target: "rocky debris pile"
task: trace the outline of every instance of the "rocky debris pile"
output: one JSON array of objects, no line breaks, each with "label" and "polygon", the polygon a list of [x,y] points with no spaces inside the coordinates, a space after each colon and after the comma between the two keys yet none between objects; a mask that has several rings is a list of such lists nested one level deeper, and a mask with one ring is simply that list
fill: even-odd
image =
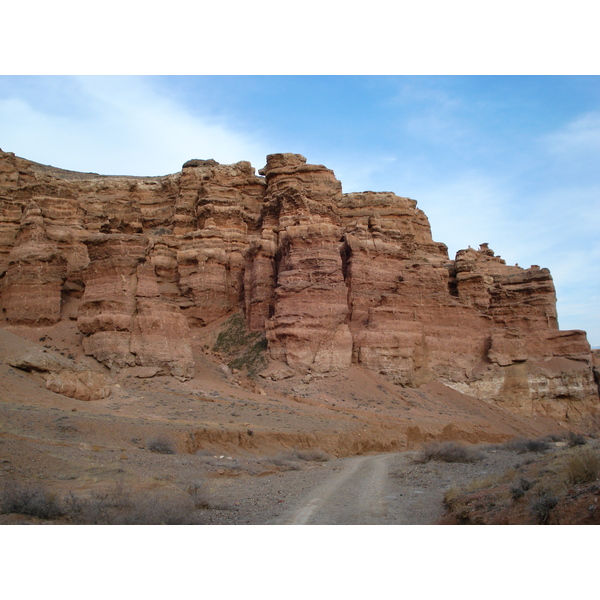
[{"label": "rocky debris pile", "polygon": [[596,410],[599,400],[592,352],[583,332],[558,330],[555,291],[548,269],[509,266],[486,245],[459,251],[452,261],[444,244],[433,241],[428,220],[415,201],[387,192],[344,193],[333,172],[322,165],[311,165],[299,154],[272,154],[258,176],[248,161],[224,166],[211,159],[186,161],[181,172],[161,177],[113,177],[62,171],[0,152],[0,303],[5,324],[37,326],[73,319],[82,333],[84,352],[112,370],[138,366],[185,380],[194,376],[194,333],[237,312],[243,315],[249,331],[266,335],[266,375],[271,378],[339,375],[354,363],[384,375],[400,385],[417,387],[433,380],[517,412],[575,421]]},{"label": "rocky debris pile", "polygon": [[[56,393],[80,400],[87,401],[101,400],[111,395],[110,384],[106,375],[98,371],[91,370],[58,353],[41,347],[36,344],[28,343],[25,350],[15,351],[8,356],[7,364],[22,371],[40,373],[44,380],[46,388]],[[0,340],[5,347],[15,349],[23,346],[24,341],[8,331],[2,331]]]}]

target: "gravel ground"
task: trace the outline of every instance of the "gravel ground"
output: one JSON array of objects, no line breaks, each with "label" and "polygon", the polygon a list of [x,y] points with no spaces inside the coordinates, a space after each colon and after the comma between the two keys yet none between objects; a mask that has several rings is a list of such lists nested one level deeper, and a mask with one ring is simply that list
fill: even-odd
[{"label": "gravel ground", "polygon": [[[189,502],[191,485],[199,493],[202,507],[194,513],[196,522],[207,524],[272,524],[295,523],[336,524],[434,524],[444,515],[443,496],[448,489],[466,485],[472,481],[500,474],[524,460],[523,456],[504,449],[483,446],[483,458],[475,463],[418,462],[421,453],[414,451],[326,460],[324,455],[289,452],[267,457],[237,457],[199,453],[191,455],[153,453],[143,449],[123,453],[95,448],[79,449],[76,467],[69,464],[69,453],[74,450],[66,446],[40,449],[40,458],[53,458],[52,470],[59,475],[52,483],[52,489],[62,494],[73,492],[84,497],[97,490],[112,491],[117,484],[138,494],[140,498],[158,493],[171,500]],[[45,479],[35,463],[29,464],[26,471],[11,462],[2,462],[2,478],[9,478],[11,469],[15,468],[29,479],[43,483]],[[3,516],[0,522],[16,522]],[[306,516],[301,519],[296,516],[301,513]],[[17,522],[31,522],[30,518]]]},{"label": "gravel ground", "polygon": [[[207,492],[215,508],[203,511],[203,522],[215,524],[277,524],[290,522],[292,517],[317,498],[324,497],[308,523],[320,524],[435,524],[444,513],[443,498],[445,492],[452,487],[462,487],[474,481],[499,475],[523,462],[524,457],[513,452],[483,446],[483,459],[474,463],[416,462],[421,453],[413,451],[367,457],[370,461],[338,485],[328,484],[363,457],[353,457],[318,463],[296,464],[298,470],[266,471],[259,475],[245,475],[207,479]],[[383,460],[387,462],[385,478],[379,491],[380,498],[369,497],[363,502],[360,495],[374,487],[371,478],[378,462]],[[375,515],[371,509],[376,502],[378,507]]]}]

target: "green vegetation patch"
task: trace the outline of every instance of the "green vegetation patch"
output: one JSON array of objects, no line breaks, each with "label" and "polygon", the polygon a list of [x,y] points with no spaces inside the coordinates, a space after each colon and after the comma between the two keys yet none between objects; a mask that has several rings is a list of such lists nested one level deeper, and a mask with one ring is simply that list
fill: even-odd
[{"label": "green vegetation patch", "polygon": [[249,332],[243,314],[235,313],[225,322],[212,351],[223,354],[228,360],[227,365],[233,369],[244,370],[253,378],[266,364],[267,341],[264,332]]}]

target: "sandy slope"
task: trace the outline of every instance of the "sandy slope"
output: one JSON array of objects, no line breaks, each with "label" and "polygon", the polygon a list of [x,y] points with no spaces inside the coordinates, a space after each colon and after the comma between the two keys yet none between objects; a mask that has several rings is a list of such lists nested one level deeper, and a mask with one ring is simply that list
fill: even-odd
[{"label": "sandy slope", "polygon": [[[555,423],[541,419],[526,420],[435,383],[418,390],[399,388],[374,374],[354,367],[346,376],[312,381],[289,379],[278,382],[250,381],[228,371],[213,355],[198,354],[196,378],[184,383],[166,377],[140,378],[127,371],[111,377],[111,395],[103,400],[87,403],[47,391],[42,373],[22,371],[7,364],[10,359],[33,345],[83,361],[88,360],[80,351],[75,323],[64,322],[55,327],[0,329],[0,478],[34,481],[61,492],[74,491],[85,493],[112,486],[117,479],[138,490],[166,490],[182,495],[188,482],[203,481],[208,492],[232,508],[244,506],[250,490],[259,490],[254,502],[261,506],[260,493],[269,477],[286,482],[285,502],[275,502],[277,510],[268,509],[262,522],[281,517],[291,498],[314,504],[302,496],[311,492],[326,472],[346,463],[305,461],[289,455],[294,449],[318,449],[334,457],[360,457],[350,460],[340,482],[331,481],[314,498],[333,497],[336,490],[366,487],[366,496],[356,501],[372,507],[390,505],[389,493],[384,491],[385,471],[393,472],[406,459],[363,457],[369,453],[391,453],[416,448],[427,439],[461,439],[472,442],[496,442],[518,435],[537,436],[560,429]],[[171,443],[176,454],[164,455],[149,451],[150,441],[162,437]],[[312,520],[330,520],[326,514],[303,505],[295,508]],[[234,521],[211,514],[219,522],[256,522],[255,517],[243,517],[238,509]],[[352,520],[351,507],[338,511],[341,520]],[[241,487],[237,500],[221,500],[235,497],[228,484]],[[360,520],[372,518],[362,513]]]}]

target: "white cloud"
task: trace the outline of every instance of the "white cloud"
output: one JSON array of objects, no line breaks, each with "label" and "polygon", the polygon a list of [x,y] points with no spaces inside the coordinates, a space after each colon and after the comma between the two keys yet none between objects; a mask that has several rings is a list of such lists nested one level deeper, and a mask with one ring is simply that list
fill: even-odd
[{"label": "white cloud", "polygon": [[69,101],[79,109],[70,114],[57,115],[33,98],[26,100],[8,97],[0,101],[0,119],[3,149],[33,160],[72,170],[93,171],[106,174],[161,175],[179,170],[184,161],[191,158],[212,158],[224,164],[249,159],[255,168],[263,167],[268,149],[256,140],[256,132],[241,133],[217,117],[193,115],[184,107],[163,96],[146,79],[134,77],[81,77],[69,80],[76,96]]}]

